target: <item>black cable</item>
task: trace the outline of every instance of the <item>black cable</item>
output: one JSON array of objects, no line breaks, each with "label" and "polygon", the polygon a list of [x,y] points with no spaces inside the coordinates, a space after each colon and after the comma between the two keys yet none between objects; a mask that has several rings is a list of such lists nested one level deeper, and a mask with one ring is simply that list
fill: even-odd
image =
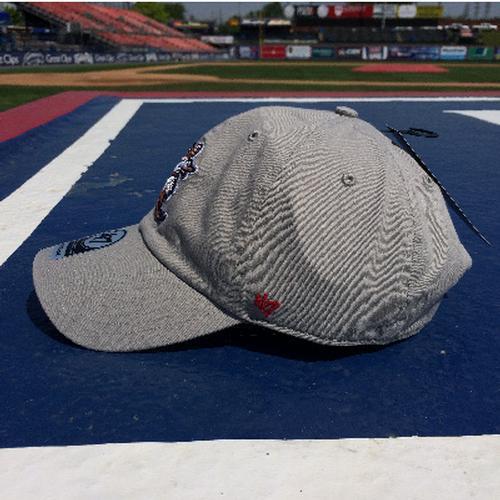
[{"label": "black cable", "polygon": [[[456,201],[427,166],[412,147],[403,135],[402,132],[397,129],[386,124],[388,130],[396,136],[406,147],[407,151],[438,186],[441,190],[445,198],[450,204],[451,206],[461,219],[471,228],[474,233],[490,246],[492,245],[482,234],[476,226],[472,222],[463,211]],[[423,129],[412,129],[415,130],[425,130]]]}]

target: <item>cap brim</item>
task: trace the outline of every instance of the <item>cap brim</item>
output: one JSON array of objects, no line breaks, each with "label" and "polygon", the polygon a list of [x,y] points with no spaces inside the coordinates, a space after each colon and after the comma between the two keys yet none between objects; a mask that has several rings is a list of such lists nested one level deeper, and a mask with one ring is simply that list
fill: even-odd
[{"label": "cap brim", "polygon": [[145,245],[137,225],[118,230],[119,240],[97,249],[80,251],[63,257],[65,247],[57,246],[42,250],[36,255],[33,266],[33,275],[36,292],[41,304],[49,318],[59,331],[75,343],[90,349],[108,351],[126,351],[141,350],[170,345],[196,338],[239,323],[239,321],[224,313],[203,295],[186,284],[159,262]]}]

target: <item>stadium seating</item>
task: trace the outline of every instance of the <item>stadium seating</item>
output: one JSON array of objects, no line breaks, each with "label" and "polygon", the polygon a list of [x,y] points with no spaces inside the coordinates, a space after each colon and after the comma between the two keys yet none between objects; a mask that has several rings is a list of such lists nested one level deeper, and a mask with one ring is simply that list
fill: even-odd
[{"label": "stadium seating", "polygon": [[70,3],[60,2],[24,2],[23,7],[34,14],[52,22],[63,25],[70,23],[78,26],[81,31],[90,34],[100,41],[117,48],[124,49],[146,49],[150,48],[170,52],[188,52],[209,53],[217,51],[214,47],[195,39],[191,38],[176,30],[134,11],[90,3],[74,2]]}]

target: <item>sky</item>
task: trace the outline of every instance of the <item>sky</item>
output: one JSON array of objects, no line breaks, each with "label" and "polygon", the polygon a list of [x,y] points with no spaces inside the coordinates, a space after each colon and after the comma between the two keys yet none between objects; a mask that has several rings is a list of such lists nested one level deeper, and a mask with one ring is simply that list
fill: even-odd
[{"label": "sky", "polygon": [[[219,20],[219,18],[225,20],[234,15],[245,15],[250,11],[254,11],[259,9],[267,2],[183,2],[186,8],[187,16],[192,15],[199,20]],[[443,2],[445,9],[445,15],[451,17],[460,16],[464,13],[465,2]],[[500,17],[500,2],[491,2],[490,9],[490,17]],[[483,17],[486,2],[480,2],[480,17]],[[476,2],[470,2],[469,12],[474,15]],[[293,2],[283,2],[284,6]],[[324,3],[319,0],[316,4]],[[309,2],[295,2],[304,4]],[[323,2],[327,4],[333,2]]]}]

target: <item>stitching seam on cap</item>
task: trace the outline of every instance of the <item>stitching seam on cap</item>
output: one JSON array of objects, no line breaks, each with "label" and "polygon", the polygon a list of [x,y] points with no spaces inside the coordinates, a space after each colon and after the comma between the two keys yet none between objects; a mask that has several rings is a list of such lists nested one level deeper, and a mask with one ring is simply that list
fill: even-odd
[{"label": "stitching seam on cap", "polygon": [[[408,280],[406,283],[404,296],[405,296],[404,304],[403,302],[397,307],[396,318],[394,322],[384,322],[376,325],[376,329],[384,329],[393,327],[399,323],[406,323],[408,318],[409,292],[409,281],[411,277],[410,263],[406,269],[408,276]],[[364,136],[368,143],[377,151],[381,151],[381,149],[371,135],[365,133],[360,126],[361,121],[353,121],[353,129],[359,134]],[[382,213],[385,214],[387,209],[387,178],[393,173],[388,171],[387,165],[384,161],[385,178],[384,189],[383,209]],[[409,247],[405,254],[405,262],[409,262],[408,258],[412,253],[413,238],[412,238],[409,230],[405,237],[405,239],[409,240]],[[401,172],[400,168],[397,169],[397,174],[402,182],[408,202],[408,207],[410,207],[409,200],[409,194],[406,187],[405,179]],[[413,226],[415,226],[415,220],[411,211],[412,210],[408,210]],[[388,149],[393,160],[395,160],[392,149]]]},{"label": "stitching seam on cap", "polygon": [[[255,234],[259,213],[259,207],[268,201],[269,195],[281,178],[280,175],[291,168],[296,164],[287,158],[283,158],[285,161],[281,162],[286,165],[285,168],[278,168],[279,161],[275,161],[272,166],[273,171],[270,177],[273,181],[271,182],[265,182],[258,186],[257,194],[251,198],[247,214],[242,225],[242,234],[246,233],[246,237],[250,239],[250,235]],[[245,252],[240,252],[240,261],[238,265],[238,276],[241,281],[242,285],[241,305],[243,314],[247,313],[245,305],[248,300],[252,298],[253,294],[249,287],[245,286],[250,281],[242,279],[245,271],[243,263],[248,264],[243,258]],[[264,144],[267,138],[265,133],[261,133],[259,137],[263,137],[262,149],[264,149]],[[249,241],[245,241],[244,248],[249,248]],[[244,225],[245,231],[243,229]]]},{"label": "stitching seam on cap", "polygon": [[[408,249],[406,252],[408,265],[407,269],[408,275],[405,285],[405,307],[401,315],[407,320],[409,319],[409,308],[410,300],[409,296],[410,286],[414,268],[414,263],[416,252],[415,248],[416,230],[416,218],[412,210],[409,188],[410,179],[406,179],[406,171],[402,168],[398,166],[397,172],[403,184],[403,188],[406,196],[407,206],[412,225],[411,234],[408,234],[409,242]],[[393,149],[389,149],[389,152],[394,161],[399,165]],[[406,310],[408,314],[404,314]]]},{"label": "stitching seam on cap", "polygon": [[[245,214],[242,219],[241,227],[236,236],[238,257],[235,263],[236,267],[235,277],[239,285],[241,291],[239,301],[237,305],[238,309],[237,313],[244,315],[246,312],[245,301],[248,295],[246,286],[246,282],[243,278],[245,264],[247,264],[246,255],[246,250],[249,246],[250,237],[255,228],[255,222],[257,218],[255,214],[255,200],[260,196],[260,192],[266,191],[266,183],[257,184],[256,192],[250,196],[246,209]],[[266,138],[264,132],[258,135],[263,141],[259,144],[257,141],[247,142],[247,148],[254,148],[259,145],[261,151],[265,148]]]},{"label": "stitching seam on cap", "polygon": [[[295,161],[294,161],[287,157],[284,157],[284,153],[280,150],[276,150],[278,154],[274,155],[276,160],[273,164],[273,172],[271,176],[272,182],[267,183],[263,183],[264,185],[260,190],[258,194],[259,201],[257,207],[266,205],[270,197],[270,193],[274,191],[276,186],[280,184],[282,177],[292,169],[296,167]],[[246,234],[250,235],[255,233],[258,219],[258,213],[259,209],[255,210],[253,207],[249,212],[253,215],[248,217],[249,223],[251,226],[251,230]],[[243,292],[242,299],[247,300],[252,298],[254,292],[247,287],[242,287]],[[242,283],[249,283],[249,280],[242,280]],[[279,169],[278,164],[286,165]],[[252,201],[255,201],[257,197],[252,197]],[[269,326],[268,323],[263,322],[262,324]],[[318,129],[319,127],[315,125],[314,129]],[[243,307],[245,314],[247,310]],[[244,272],[239,268],[242,274]],[[248,241],[246,246],[248,248]],[[283,154],[283,156],[278,156]]]}]

